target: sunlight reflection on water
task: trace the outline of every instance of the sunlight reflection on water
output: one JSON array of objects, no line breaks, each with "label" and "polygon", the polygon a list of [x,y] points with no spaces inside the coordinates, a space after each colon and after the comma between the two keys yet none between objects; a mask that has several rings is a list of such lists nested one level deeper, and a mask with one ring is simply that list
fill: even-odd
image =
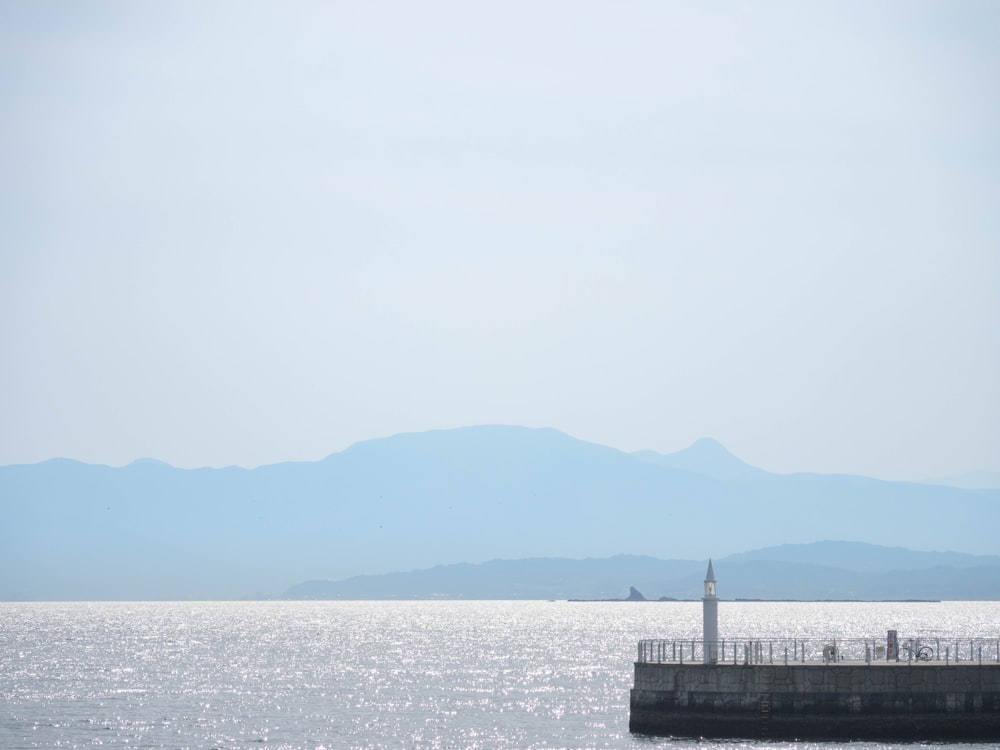
[{"label": "sunlight reflection on water", "polygon": [[[698,743],[631,736],[628,732],[628,697],[637,642],[645,638],[700,638],[701,603],[437,602],[264,602],[260,603],[186,603],[0,604],[0,746],[6,749],[93,746],[167,748],[519,748],[650,747],[749,748],[763,745],[745,742]],[[960,633],[965,636],[998,637],[999,603],[800,603],[722,602],[719,608],[721,637],[881,637],[889,627],[904,633]],[[821,743],[767,744],[767,748],[833,747]],[[890,745],[857,743],[867,750]]]}]

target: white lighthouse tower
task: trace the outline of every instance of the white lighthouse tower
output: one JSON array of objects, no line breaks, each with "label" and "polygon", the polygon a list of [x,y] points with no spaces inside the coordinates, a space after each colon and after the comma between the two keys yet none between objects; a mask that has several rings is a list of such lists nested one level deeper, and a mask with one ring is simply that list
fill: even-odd
[{"label": "white lighthouse tower", "polygon": [[716,595],[716,582],[710,558],[704,584],[703,611],[703,661],[707,664],[717,662],[719,638],[718,633],[718,599]]}]

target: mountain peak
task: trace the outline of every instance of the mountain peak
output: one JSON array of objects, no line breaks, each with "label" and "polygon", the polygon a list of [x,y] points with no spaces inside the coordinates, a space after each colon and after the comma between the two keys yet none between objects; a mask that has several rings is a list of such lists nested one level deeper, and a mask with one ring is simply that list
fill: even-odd
[{"label": "mountain peak", "polygon": [[613,448],[578,439],[553,428],[538,428],[510,425],[493,424],[468,426],[398,434],[382,438],[377,438],[356,443],[340,453],[331,454],[326,460],[339,460],[347,456],[357,457],[366,455],[383,456],[387,454],[421,456],[446,456],[452,461],[474,460],[478,462],[488,458],[534,455],[546,455],[575,454],[579,451],[605,455],[622,454]]},{"label": "mountain peak", "polygon": [[681,453],[687,453],[693,455],[697,454],[701,455],[723,457],[739,461],[722,443],[715,439],[710,437],[703,437],[698,439],[687,448],[672,455],[678,455]]},{"label": "mountain peak", "polygon": [[159,459],[148,457],[140,457],[127,464],[128,467],[153,467],[174,468],[169,464]]},{"label": "mountain peak", "polygon": [[651,451],[639,451],[633,455],[645,460],[664,466],[700,474],[727,481],[764,477],[769,474],[763,470],[745,463],[726,449],[724,445],[713,438],[704,437],[697,440],[687,448],[671,454],[662,454]]},{"label": "mountain peak", "polygon": [[688,449],[695,448],[700,446],[705,447],[709,447],[728,452],[721,442],[711,437],[701,437],[694,441]]}]

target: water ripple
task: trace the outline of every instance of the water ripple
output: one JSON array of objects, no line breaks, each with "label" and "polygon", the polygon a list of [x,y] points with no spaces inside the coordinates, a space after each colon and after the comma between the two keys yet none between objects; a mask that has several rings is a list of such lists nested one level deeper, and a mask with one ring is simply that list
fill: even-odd
[{"label": "water ripple", "polygon": [[[647,638],[700,638],[700,603],[438,602],[270,602],[266,603],[0,603],[0,747],[10,750],[25,748],[335,748],[693,748],[719,750],[756,747],[753,743],[692,743],[631,736],[628,732],[628,696],[637,641]],[[905,632],[997,637],[999,603],[720,603],[720,608],[721,637],[876,637],[890,627]],[[834,747],[799,743],[794,748]],[[866,750],[891,746],[856,744]]]}]

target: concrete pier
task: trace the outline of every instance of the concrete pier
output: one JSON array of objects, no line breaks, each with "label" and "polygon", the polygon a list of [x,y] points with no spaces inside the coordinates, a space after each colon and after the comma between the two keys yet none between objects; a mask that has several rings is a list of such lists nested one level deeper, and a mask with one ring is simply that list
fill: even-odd
[{"label": "concrete pier", "polygon": [[640,640],[630,699],[630,732],[663,736],[841,740],[957,740],[1000,741],[1000,638],[963,637],[959,635],[899,638],[896,630],[886,630],[886,638],[843,638],[799,639],[719,638],[717,593],[713,567],[709,560],[703,602],[703,639]]},{"label": "concrete pier", "polygon": [[635,663],[634,685],[630,697],[630,731],[663,736],[754,738],[934,740],[1000,740],[1000,664],[967,662],[833,662],[827,663]]}]

